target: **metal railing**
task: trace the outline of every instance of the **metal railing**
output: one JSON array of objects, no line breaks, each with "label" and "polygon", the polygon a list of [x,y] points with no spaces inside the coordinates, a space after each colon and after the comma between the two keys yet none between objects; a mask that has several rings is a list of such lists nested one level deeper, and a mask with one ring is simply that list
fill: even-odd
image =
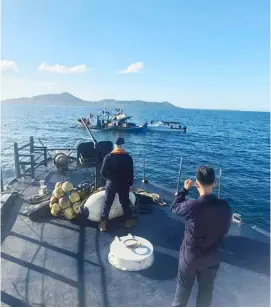
[{"label": "metal railing", "polygon": [[[34,143],[34,138],[31,136],[28,143],[20,147],[19,147],[17,142],[14,143],[14,160],[15,174],[16,178],[19,178],[29,176],[34,180],[34,172],[37,167],[41,165],[47,166],[47,148],[43,146],[36,146]],[[25,150],[29,150],[29,154],[24,154],[20,152],[25,149]],[[41,154],[37,157],[36,158],[36,154]],[[25,158],[29,158],[29,160],[24,160]],[[41,161],[40,160],[39,162],[40,158],[44,158]],[[28,166],[30,167],[26,169],[27,165]]]},{"label": "metal railing", "polygon": [[[42,165],[47,166],[47,148],[43,146],[36,146],[34,143],[34,138],[31,136],[28,143],[23,145],[24,146],[19,146],[17,142],[1,151],[1,154],[7,150],[13,147],[13,160],[15,175],[17,179],[24,177],[29,176],[34,180],[34,174],[37,167]],[[1,168],[1,191],[5,191],[2,165]]]},{"label": "metal railing", "polygon": [[[70,156],[77,148],[80,143],[85,139],[90,139],[88,138],[81,138],[76,140],[76,144],[74,146],[66,147],[46,147],[43,142],[39,137],[38,139],[39,145],[36,145],[32,136],[29,138],[29,142],[21,146],[18,145],[18,142],[15,142],[11,145],[1,150],[1,155],[8,150],[13,149],[13,157],[7,162],[14,165],[15,177],[17,179],[24,178],[30,176],[33,181],[35,177],[35,171],[39,166],[43,166],[47,167],[48,162],[48,158],[53,159],[52,152],[57,151],[69,151],[67,156]],[[1,165],[1,192],[5,191],[3,175],[3,169]]]},{"label": "metal railing", "polygon": [[[71,147],[64,147],[60,148],[54,147],[46,147],[43,142],[40,138],[37,139],[40,145],[35,145],[33,136],[31,136],[28,143],[20,147],[19,147],[17,142],[1,150],[1,154],[9,150],[13,147],[14,156],[10,162],[13,160],[15,169],[15,177],[18,178],[29,176],[34,180],[35,173],[35,169],[42,165],[47,167],[48,159],[48,155],[53,160],[53,156],[51,152],[56,151],[69,151],[67,155],[70,156],[77,148],[80,143],[84,140],[89,140],[89,138],[84,138],[76,139],[75,145]],[[158,187],[171,193],[175,193],[175,190],[165,186],[163,184],[155,182],[149,178],[150,174],[147,174],[146,169],[148,164],[148,160],[146,160],[146,155],[148,151],[146,151],[148,147],[144,144],[136,144],[142,146],[142,154],[138,157],[140,161],[138,165],[135,169],[135,173],[142,177],[142,182],[147,183],[149,179],[151,183]],[[221,168],[219,173],[218,192],[218,197],[221,198],[221,191],[222,173]],[[261,225],[263,224],[263,220],[253,216],[253,220],[256,224]],[[1,168],[1,192],[5,189],[4,185],[2,167]],[[180,167],[177,188],[178,191],[181,172],[182,163],[180,163]],[[26,151],[29,153],[22,153]]]}]

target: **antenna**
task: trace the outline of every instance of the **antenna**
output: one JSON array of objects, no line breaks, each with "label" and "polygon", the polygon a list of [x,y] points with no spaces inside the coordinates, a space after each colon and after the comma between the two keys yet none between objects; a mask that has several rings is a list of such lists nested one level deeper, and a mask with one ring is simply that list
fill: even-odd
[{"label": "antenna", "polygon": [[182,162],[183,160],[181,156],[180,163],[179,172],[178,176],[177,187],[177,192],[179,192],[180,182],[182,167]]},{"label": "antenna", "polygon": [[221,195],[221,189],[222,175],[222,171],[221,167],[219,173],[219,177],[218,192],[218,199],[220,199]]},{"label": "antenna", "polygon": [[148,182],[148,181],[145,176],[145,159],[144,148],[142,149],[143,159],[143,176],[142,183],[147,184]]}]

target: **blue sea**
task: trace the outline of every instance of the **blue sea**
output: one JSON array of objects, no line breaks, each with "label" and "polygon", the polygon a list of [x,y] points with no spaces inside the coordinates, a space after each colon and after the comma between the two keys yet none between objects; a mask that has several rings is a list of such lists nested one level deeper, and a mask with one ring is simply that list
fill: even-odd
[{"label": "blue sea", "polygon": [[[124,111],[133,117],[134,121],[141,124],[154,119],[179,121],[188,128],[186,135],[181,131],[158,132],[147,132],[143,134],[124,134],[127,149],[133,156],[135,164],[136,176],[141,179],[143,171],[143,152],[146,160],[146,178],[172,191],[176,190],[180,158],[183,157],[182,181],[189,177],[194,180],[196,168],[202,165],[208,165],[214,167],[218,176],[219,168],[222,168],[222,197],[228,200],[234,211],[242,215],[243,221],[263,229],[269,232],[270,226],[270,136],[269,132],[270,124],[269,113],[232,111],[173,109],[155,109],[131,107],[126,107]],[[74,128],[77,117],[83,116],[100,111],[99,107],[92,108],[86,104],[78,105],[31,103],[24,104],[16,103],[1,103],[2,118],[1,145],[3,150],[12,145],[15,140],[21,145],[27,143],[31,134],[35,139],[41,138],[46,146],[73,146],[80,137],[89,137],[83,128]],[[5,180],[11,178],[14,174],[12,157],[13,151],[12,147],[2,153],[2,162],[3,176]],[[97,140],[114,140],[120,133],[95,133]],[[191,191],[191,196],[196,197],[196,191]]]}]

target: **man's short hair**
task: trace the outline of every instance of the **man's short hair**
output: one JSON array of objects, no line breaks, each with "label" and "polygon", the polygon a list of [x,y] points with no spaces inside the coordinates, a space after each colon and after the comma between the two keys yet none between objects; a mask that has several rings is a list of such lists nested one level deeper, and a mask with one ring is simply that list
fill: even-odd
[{"label": "man's short hair", "polygon": [[212,185],[215,181],[215,173],[214,169],[206,166],[201,166],[203,167],[198,168],[196,172],[196,178],[199,183],[204,186]]},{"label": "man's short hair", "polygon": [[118,146],[120,146],[124,144],[125,142],[124,138],[120,137],[119,136],[116,140],[115,144]]}]

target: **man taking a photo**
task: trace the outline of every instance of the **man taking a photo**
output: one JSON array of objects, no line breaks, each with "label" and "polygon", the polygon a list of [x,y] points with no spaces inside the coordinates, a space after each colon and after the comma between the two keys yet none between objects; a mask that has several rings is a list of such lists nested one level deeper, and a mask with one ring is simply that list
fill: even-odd
[{"label": "man taking a photo", "polygon": [[213,169],[205,166],[199,168],[196,172],[196,179],[195,186],[200,194],[198,200],[186,200],[186,195],[193,184],[193,180],[187,179],[184,183],[184,187],[181,192],[177,192],[171,211],[176,214],[185,217],[185,230],[184,239],[181,246],[178,271],[177,284],[175,295],[172,306],[179,307],[187,305],[196,276],[198,284],[197,306],[211,306],[214,281],[219,267],[219,245],[230,228],[232,214],[231,209],[227,202],[223,200],[217,199],[213,193],[213,189],[215,185],[215,173]]}]

